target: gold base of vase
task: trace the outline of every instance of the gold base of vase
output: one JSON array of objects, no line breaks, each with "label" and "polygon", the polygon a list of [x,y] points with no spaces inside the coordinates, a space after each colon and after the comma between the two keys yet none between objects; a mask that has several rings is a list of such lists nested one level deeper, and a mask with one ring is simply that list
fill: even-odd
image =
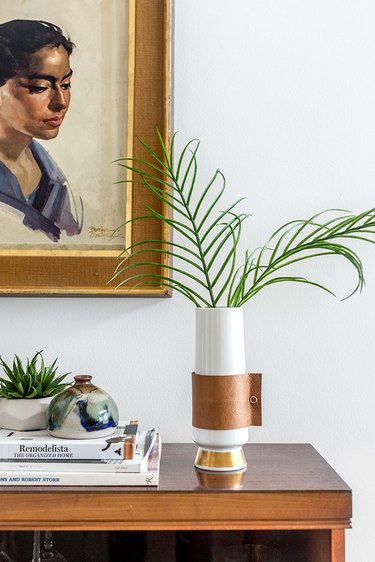
[{"label": "gold base of vase", "polygon": [[199,448],[195,459],[195,466],[200,469],[211,471],[228,471],[241,470],[247,467],[246,459],[242,447],[236,447],[235,449],[228,451],[216,451],[206,450],[202,448]]}]

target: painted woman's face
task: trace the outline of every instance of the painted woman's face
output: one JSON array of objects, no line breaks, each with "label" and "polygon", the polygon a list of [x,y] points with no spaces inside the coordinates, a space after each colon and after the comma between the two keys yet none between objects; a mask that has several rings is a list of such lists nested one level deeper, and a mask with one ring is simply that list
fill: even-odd
[{"label": "painted woman's face", "polygon": [[46,46],[39,50],[32,56],[31,63],[24,75],[18,75],[7,81],[5,85],[0,88],[0,118],[2,122],[10,132],[18,132],[27,136],[45,140],[55,138],[58,134],[59,130],[69,106],[71,94],[71,81],[72,71],[69,64],[69,55],[62,45],[58,47]]}]

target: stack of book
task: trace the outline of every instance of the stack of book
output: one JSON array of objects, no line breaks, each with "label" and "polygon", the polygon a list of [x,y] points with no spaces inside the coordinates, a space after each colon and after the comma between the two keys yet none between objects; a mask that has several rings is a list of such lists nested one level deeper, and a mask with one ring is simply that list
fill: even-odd
[{"label": "stack of book", "polygon": [[84,439],[61,439],[52,436],[45,430],[23,432],[0,429],[0,485],[61,486],[158,486],[161,448],[160,434],[153,429],[147,431],[139,429],[137,420],[119,422],[114,434],[106,438]]}]

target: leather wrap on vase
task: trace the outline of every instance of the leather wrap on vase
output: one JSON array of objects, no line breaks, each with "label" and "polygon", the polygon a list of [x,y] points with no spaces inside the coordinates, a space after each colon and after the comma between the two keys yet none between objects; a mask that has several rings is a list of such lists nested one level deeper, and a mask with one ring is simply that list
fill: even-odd
[{"label": "leather wrap on vase", "polygon": [[261,417],[261,373],[252,373],[233,375],[202,375],[192,372],[192,423],[194,427],[203,429],[218,430],[238,429],[252,425],[258,426],[262,424]]}]

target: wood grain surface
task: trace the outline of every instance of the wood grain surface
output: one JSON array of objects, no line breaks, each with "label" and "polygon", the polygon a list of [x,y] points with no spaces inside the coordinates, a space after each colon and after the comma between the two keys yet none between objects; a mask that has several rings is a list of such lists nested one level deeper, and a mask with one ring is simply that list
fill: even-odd
[{"label": "wood grain surface", "polygon": [[[200,473],[193,466],[196,449],[195,444],[163,444],[160,480],[160,485],[156,488],[123,487],[119,488],[90,487],[89,480],[86,487],[75,488],[53,487],[0,487],[1,514],[0,519],[0,529],[39,529],[113,530],[117,529],[140,530],[164,530],[189,529],[193,530],[292,529],[324,529],[341,530],[350,527],[351,509],[351,490],[310,444],[253,444],[244,446],[249,468],[242,474],[226,474]],[[342,549],[341,534],[336,534],[333,549]]]}]

